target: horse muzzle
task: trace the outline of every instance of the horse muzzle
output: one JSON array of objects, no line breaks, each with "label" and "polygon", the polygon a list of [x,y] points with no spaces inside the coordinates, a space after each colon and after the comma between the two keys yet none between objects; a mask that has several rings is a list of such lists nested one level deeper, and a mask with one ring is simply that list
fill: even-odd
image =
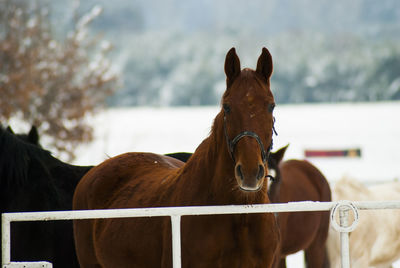
[{"label": "horse muzzle", "polygon": [[237,163],[235,167],[235,176],[239,186],[241,190],[249,192],[254,192],[260,190],[263,184],[265,176],[265,170],[264,165],[260,164],[259,164],[257,169],[252,169],[246,170],[241,163]]}]

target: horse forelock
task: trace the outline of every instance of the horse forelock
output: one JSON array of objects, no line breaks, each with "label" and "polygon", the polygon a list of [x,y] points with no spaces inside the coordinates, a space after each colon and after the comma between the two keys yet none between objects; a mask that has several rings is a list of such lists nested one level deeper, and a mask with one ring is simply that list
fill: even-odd
[{"label": "horse forelock", "polygon": [[268,97],[273,99],[273,96],[271,91],[269,88],[269,81],[267,81],[259,74],[255,71],[249,68],[244,68],[241,72],[239,76],[234,80],[232,85],[226,90],[223,96],[222,101],[226,98],[231,94],[232,90],[236,90],[238,89],[240,90],[245,89],[247,90],[242,92],[244,93],[246,92],[250,89],[262,89],[267,91]]}]

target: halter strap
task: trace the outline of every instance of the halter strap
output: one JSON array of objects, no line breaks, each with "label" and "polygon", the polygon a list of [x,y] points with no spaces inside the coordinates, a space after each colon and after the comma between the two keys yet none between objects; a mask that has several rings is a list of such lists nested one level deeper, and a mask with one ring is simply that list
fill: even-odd
[{"label": "halter strap", "polygon": [[[232,159],[235,162],[234,152],[236,144],[238,143],[240,139],[247,136],[250,137],[255,138],[259,146],[261,151],[261,155],[263,163],[264,165],[267,161],[269,156],[269,154],[272,149],[273,144],[272,139],[270,145],[267,150],[268,151],[265,151],[264,146],[260,138],[255,132],[249,131],[244,131],[240,133],[235,137],[231,141],[230,139],[227,132],[226,121],[226,116],[224,112],[224,131],[227,143],[228,148]],[[276,134],[274,127],[273,126],[273,130]]]}]

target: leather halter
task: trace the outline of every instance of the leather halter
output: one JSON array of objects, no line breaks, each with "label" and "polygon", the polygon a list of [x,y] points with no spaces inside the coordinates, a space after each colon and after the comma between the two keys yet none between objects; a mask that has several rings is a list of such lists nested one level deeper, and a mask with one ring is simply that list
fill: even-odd
[{"label": "leather halter", "polygon": [[[232,160],[236,163],[235,159],[234,154],[235,147],[241,138],[248,136],[249,137],[255,138],[259,146],[261,151],[261,155],[264,166],[265,165],[268,159],[271,149],[272,151],[273,142],[271,139],[271,143],[266,152],[265,148],[264,150],[264,146],[260,138],[255,132],[249,131],[243,131],[241,132],[231,140],[228,135],[227,131],[226,122],[226,116],[224,111],[224,131],[227,144]],[[274,126],[273,127],[273,132],[276,133]],[[275,118],[274,121],[275,123]]]}]

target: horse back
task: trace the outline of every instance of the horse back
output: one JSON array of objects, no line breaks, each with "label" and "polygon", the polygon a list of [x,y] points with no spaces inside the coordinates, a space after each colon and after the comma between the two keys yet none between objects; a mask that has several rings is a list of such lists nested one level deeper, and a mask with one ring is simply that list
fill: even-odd
[{"label": "horse back", "polygon": [[331,192],[329,184],[325,177],[316,167],[306,160],[289,160],[280,164],[280,168],[282,179],[282,183],[280,195],[281,195],[280,202],[302,201],[331,201]]},{"label": "horse back", "polygon": [[[171,182],[179,167],[183,165],[181,161],[168,157],[150,153],[127,153],[109,159],[97,166],[93,168],[80,180],[75,191],[73,205],[74,209],[96,209],[119,208],[151,206],[156,206],[158,202],[152,203],[156,201],[148,194],[153,193],[154,197],[161,198],[158,194],[162,191],[163,186],[167,187]],[[146,199],[141,195],[146,194]]]}]

